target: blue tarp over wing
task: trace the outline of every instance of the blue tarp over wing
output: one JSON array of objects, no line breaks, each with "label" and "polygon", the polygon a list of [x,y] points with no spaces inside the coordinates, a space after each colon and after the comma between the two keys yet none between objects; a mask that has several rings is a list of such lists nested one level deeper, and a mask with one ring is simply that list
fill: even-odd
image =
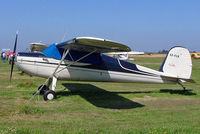
[{"label": "blue tarp over wing", "polygon": [[[64,50],[63,48],[59,48],[54,44],[51,45],[43,51],[41,52],[44,54],[48,57],[60,60],[62,59],[62,57]],[[80,61],[78,62],[88,63],[94,64],[98,65],[96,64],[100,64],[101,61],[100,54],[94,53],[92,54],[87,57],[86,57]],[[70,57],[69,54],[67,55],[65,59],[68,60],[72,61],[73,60],[75,61],[88,54],[88,52],[84,52],[71,50],[68,52],[72,55]]]},{"label": "blue tarp over wing", "polygon": [[62,54],[61,56],[62,53],[61,54],[55,44],[53,44],[49,46],[49,47],[42,51],[42,53],[51,58],[59,59],[59,61],[62,57]]}]

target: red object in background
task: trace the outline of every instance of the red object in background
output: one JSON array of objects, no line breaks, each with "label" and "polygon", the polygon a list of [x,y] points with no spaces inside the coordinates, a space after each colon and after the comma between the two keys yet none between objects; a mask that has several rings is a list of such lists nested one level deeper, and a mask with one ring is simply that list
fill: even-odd
[{"label": "red object in background", "polygon": [[191,53],[191,57],[194,59],[200,59],[200,53]]},{"label": "red object in background", "polygon": [[194,59],[200,59],[200,57],[198,56],[193,56]]},{"label": "red object in background", "polygon": [[6,53],[6,55],[7,57],[14,54],[13,52],[10,52]]}]

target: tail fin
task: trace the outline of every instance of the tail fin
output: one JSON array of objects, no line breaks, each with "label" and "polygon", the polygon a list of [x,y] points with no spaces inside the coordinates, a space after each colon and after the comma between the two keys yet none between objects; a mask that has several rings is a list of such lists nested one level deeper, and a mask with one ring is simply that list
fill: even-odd
[{"label": "tail fin", "polygon": [[176,78],[185,79],[190,79],[192,71],[192,63],[190,54],[188,50],[188,49],[181,47],[173,47],[168,53],[162,65],[161,66],[159,71],[165,72],[164,73],[165,75],[170,77],[171,76]]}]

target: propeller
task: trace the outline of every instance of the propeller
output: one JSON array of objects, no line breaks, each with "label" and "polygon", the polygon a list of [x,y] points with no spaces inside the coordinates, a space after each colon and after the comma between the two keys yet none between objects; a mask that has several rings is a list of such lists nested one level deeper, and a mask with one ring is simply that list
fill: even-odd
[{"label": "propeller", "polygon": [[16,52],[17,42],[18,36],[18,32],[17,30],[16,35],[15,42],[13,52],[13,56],[10,58],[12,58],[11,61],[11,68],[10,77],[10,81],[11,83],[12,76],[14,65],[15,56]]}]

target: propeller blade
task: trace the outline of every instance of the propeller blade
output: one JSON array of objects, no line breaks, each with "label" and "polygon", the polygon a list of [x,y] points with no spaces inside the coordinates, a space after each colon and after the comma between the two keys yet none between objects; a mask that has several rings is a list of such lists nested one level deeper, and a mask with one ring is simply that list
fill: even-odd
[{"label": "propeller blade", "polygon": [[18,36],[18,32],[16,32],[15,44],[14,47],[13,52],[15,55],[17,43]]},{"label": "propeller blade", "polygon": [[13,52],[13,57],[10,58],[12,58],[11,61],[11,68],[10,77],[10,81],[11,83],[12,76],[14,65],[15,56],[16,52],[17,42],[18,37],[18,33],[17,31],[16,35],[14,47]]}]

